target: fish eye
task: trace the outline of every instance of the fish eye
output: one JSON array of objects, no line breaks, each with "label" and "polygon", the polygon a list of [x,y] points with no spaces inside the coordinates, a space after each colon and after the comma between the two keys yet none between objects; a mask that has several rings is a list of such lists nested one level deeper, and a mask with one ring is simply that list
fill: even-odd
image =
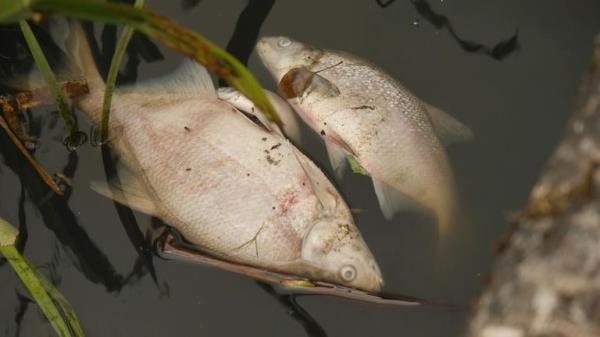
[{"label": "fish eye", "polygon": [[289,46],[293,43],[292,42],[290,39],[286,38],[281,38],[280,40],[279,38],[278,44],[279,46],[284,48]]},{"label": "fish eye", "polygon": [[340,276],[344,281],[348,282],[352,281],[356,278],[357,274],[357,272],[354,266],[350,265],[344,265],[340,270]]}]

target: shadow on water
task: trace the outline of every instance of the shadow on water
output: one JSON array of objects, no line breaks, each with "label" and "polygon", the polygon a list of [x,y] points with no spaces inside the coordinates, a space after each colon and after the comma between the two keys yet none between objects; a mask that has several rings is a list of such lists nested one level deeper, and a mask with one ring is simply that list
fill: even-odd
[{"label": "shadow on water", "polygon": [[191,9],[195,7],[203,1],[201,0],[182,0],[181,3],[181,7],[183,10],[187,10]]},{"label": "shadow on water", "polygon": [[[239,16],[235,26],[234,31],[225,49],[233,55],[245,65],[247,65],[250,55],[254,49],[257,41],[260,28],[270,12],[276,0],[249,0],[246,6]],[[219,79],[219,87],[227,84],[221,79]]]},{"label": "shadow on water", "polygon": [[[121,204],[114,202],[115,209],[128,238],[138,255],[132,271],[126,280],[141,279],[147,271],[155,284],[159,285],[153,261],[152,247],[141,231],[131,208]],[[137,80],[140,58],[147,62],[155,62],[164,58],[157,46],[144,35],[135,32],[127,48],[127,56],[124,71],[118,73],[117,84],[133,83]],[[115,25],[104,25],[101,34],[101,47],[99,47],[93,33],[93,24],[88,24],[86,28],[89,42],[95,55],[102,77],[107,78],[110,65],[116,46],[118,35]],[[103,166],[107,181],[120,185],[115,161],[108,146],[102,145],[101,149]]]},{"label": "shadow on water", "polygon": [[15,246],[19,252],[23,253],[25,248],[28,237],[28,233],[26,220],[25,201],[25,190],[23,185],[21,185],[20,193],[18,201],[18,226],[19,234],[15,243]]},{"label": "shadow on water", "polygon": [[[437,30],[446,29],[453,39],[458,43],[461,48],[467,52],[485,55],[497,60],[501,60],[519,50],[518,31],[510,37],[499,42],[492,46],[487,46],[483,44],[465,39],[461,37],[456,32],[451,22],[446,16],[439,14],[434,11],[426,0],[410,0],[420,16],[420,17],[432,24]],[[387,8],[397,0],[376,0],[377,4],[382,8]]]},{"label": "shadow on water", "polygon": [[[118,203],[114,202],[115,209],[128,238],[138,254],[138,258],[129,278],[134,276],[139,279],[144,275],[146,270],[149,272],[154,283],[158,285],[157,277],[153,262],[153,257],[152,248],[148,241],[140,230],[133,211],[128,207]],[[105,144],[101,148],[103,164],[107,180],[117,184],[120,183],[114,161],[111,155],[110,149]]]},{"label": "shadow on water", "polygon": [[[123,285],[123,278],[117,273],[105,254],[97,247],[87,233],[78,223],[74,214],[68,205],[68,201],[70,193],[70,188],[66,188],[64,197],[56,196],[39,177],[35,171],[16,149],[10,140],[3,133],[0,137],[0,150],[4,157],[6,165],[18,176],[29,198],[37,208],[47,228],[55,234],[60,243],[71,251],[76,261],[76,266],[90,282],[102,284],[109,291],[119,291]],[[75,171],[77,164],[77,153],[71,152],[64,175],[68,177],[69,170]]]},{"label": "shadow on water", "polygon": [[256,282],[257,285],[275,298],[285,308],[287,313],[295,320],[301,324],[309,337],[327,337],[327,333],[325,331],[315,319],[303,308],[298,303],[296,298],[300,295],[288,294],[279,294],[273,286],[264,282]]},{"label": "shadow on water", "polygon": [[[142,60],[148,63],[163,60],[164,58],[158,47],[146,36],[135,31],[126,50],[127,59],[125,59],[117,78],[117,84],[129,84],[135,82],[138,76],[138,68]],[[100,35],[101,44],[99,45],[94,34],[94,23],[84,23],[83,27],[88,39],[90,48],[98,66],[99,72],[105,79],[108,73],[113,54],[115,50],[118,37],[116,25],[104,25]]]},{"label": "shadow on water", "polygon": [[[29,297],[22,294],[18,291],[15,292],[18,304],[15,310],[14,320],[16,326],[14,336],[17,337],[21,335],[21,328],[24,316],[27,311],[29,307],[29,304],[34,303]],[[6,334],[8,336],[8,330]]]}]

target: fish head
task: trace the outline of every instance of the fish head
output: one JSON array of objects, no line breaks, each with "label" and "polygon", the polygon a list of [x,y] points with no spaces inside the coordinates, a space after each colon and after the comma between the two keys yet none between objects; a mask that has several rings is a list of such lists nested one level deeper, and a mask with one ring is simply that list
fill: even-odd
[{"label": "fish head", "polygon": [[312,47],[303,43],[284,36],[278,36],[276,37],[264,37],[259,40],[256,46],[256,49],[261,60],[265,66],[276,80],[280,81],[287,72],[294,68],[306,67],[309,68],[316,63],[324,52],[320,49]]},{"label": "fish head", "polygon": [[313,278],[367,291],[374,293],[380,292],[384,282],[379,268],[370,250],[364,241],[360,233],[354,224],[337,218],[333,219],[322,219],[313,226],[304,239],[302,247],[302,259],[312,267],[309,273]]}]

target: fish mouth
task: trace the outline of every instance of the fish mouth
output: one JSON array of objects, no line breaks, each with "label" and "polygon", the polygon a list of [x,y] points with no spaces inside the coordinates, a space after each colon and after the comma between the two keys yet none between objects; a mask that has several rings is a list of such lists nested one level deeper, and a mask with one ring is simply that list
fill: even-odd
[{"label": "fish mouth", "polygon": [[380,293],[382,290],[385,284],[385,282],[383,278],[379,267],[375,261],[373,259],[372,266],[372,272],[370,276],[369,283],[370,286],[363,288],[362,290],[373,293]]},{"label": "fish mouth", "polygon": [[266,57],[267,51],[272,43],[273,40],[277,38],[273,37],[268,36],[270,37],[263,37],[259,39],[256,45],[256,50],[259,57],[263,63],[266,63]]}]

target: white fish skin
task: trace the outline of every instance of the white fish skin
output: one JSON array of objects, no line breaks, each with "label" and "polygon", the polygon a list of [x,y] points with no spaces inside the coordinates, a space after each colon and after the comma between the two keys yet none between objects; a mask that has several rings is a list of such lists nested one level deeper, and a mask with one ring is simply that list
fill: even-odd
[{"label": "white fish skin", "polygon": [[282,122],[282,131],[276,124],[269,121],[264,114],[252,101],[235,89],[231,87],[220,87],[217,91],[217,96],[221,99],[228,102],[244,112],[255,116],[265,125],[289,138],[295,145],[300,145],[302,141],[300,127],[298,123],[298,119],[292,108],[287,101],[275,93],[265,89],[263,89],[271,103],[277,112]]},{"label": "white fish skin", "polygon": [[469,138],[471,131],[448,115],[435,108],[429,108],[400,83],[372,64],[348,53],[319,49],[285,37],[264,37],[257,43],[257,51],[262,61],[277,82],[290,103],[308,125],[324,137],[335,173],[343,172],[344,157],[349,155],[354,157],[373,179],[377,195],[384,215],[390,218],[401,209],[416,203],[429,209],[437,216],[439,230],[443,233],[455,217],[456,210],[453,179],[450,166],[441,141],[435,131],[457,140]]},{"label": "white fish skin", "polygon": [[[379,268],[356,226],[343,199],[317,166],[281,136],[258,126],[227,102],[218,99],[209,75],[204,68],[194,63],[189,63],[170,78],[139,86],[117,90],[113,98],[110,128],[110,144],[131,170],[131,178],[121,186],[114,186],[110,189],[96,186],[100,192],[139,210],[158,216],[174,227],[191,243],[210,253],[228,260],[259,267],[336,283],[377,293],[384,285]],[[69,49],[77,56],[91,93],[75,102],[76,106],[87,114],[93,122],[100,123],[104,83],[99,75],[80,27],[74,25]]]}]

